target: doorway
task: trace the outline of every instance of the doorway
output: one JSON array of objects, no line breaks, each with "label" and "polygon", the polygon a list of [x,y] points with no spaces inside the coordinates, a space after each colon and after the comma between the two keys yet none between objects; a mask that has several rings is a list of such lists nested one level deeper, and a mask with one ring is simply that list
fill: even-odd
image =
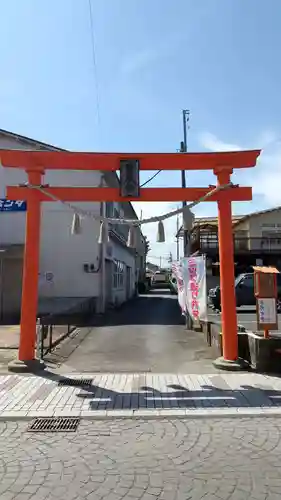
[{"label": "doorway", "polygon": [[3,324],[14,324],[19,322],[20,318],[21,303],[22,283],[23,261],[23,248],[18,246],[12,246],[10,247],[2,248],[0,252],[0,322]]},{"label": "doorway", "polygon": [[131,268],[128,266],[126,266],[126,300],[128,300],[131,296]]},{"label": "doorway", "polygon": [[112,290],[113,286],[113,265],[112,261],[106,259],[105,264],[105,306],[106,308],[110,306],[112,304],[113,300]]}]

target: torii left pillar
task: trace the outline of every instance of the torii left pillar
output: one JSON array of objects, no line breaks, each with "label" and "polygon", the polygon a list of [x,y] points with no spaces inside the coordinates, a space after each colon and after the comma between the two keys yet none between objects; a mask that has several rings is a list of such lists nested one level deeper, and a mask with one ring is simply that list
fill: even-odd
[{"label": "torii left pillar", "polygon": [[[34,355],[36,342],[36,327],[38,296],[38,282],[40,251],[41,204],[40,196],[37,190],[33,189],[29,194],[27,201],[25,247],[24,258],[21,311],[21,330],[19,346],[19,359],[13,362],[13,371],[34,371],[44,368],[44,364],[41,360],[34,359]],[[41,185],[44,172],[39,170],[33,171],[27,171],[29,185]]]}]

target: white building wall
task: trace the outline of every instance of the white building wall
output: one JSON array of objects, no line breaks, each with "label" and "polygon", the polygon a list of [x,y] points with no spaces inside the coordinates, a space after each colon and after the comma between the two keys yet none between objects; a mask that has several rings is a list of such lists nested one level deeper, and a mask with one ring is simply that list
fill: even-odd
[{"label": "white building wall", "polygon": [[[15,212],[16,213],[10,212],[0,212],[0,245],[9,244],[23,244],[25,236],[25,213]],[[5,198],[2,195],[1,198]]]},{"label": "white building wall", "polygon": [[[98,239],[100,222],[86,217],[82,219],[82,232],[78,235],[71,235],[71,228],[73,212],[61,203],[47,202],[42,204],[42,216],[40,262],[40,272],[43,276],[47,273],[53,273],[53,283],[41,280],[40,296],[71,297],[94,297],[100,294],[100,285],[101,273],[87,273],[84,269],[84,264],[93,264],[95,269],[99,269],[99,258],[100,250],[97,239]],[[97,186],[101,183],[101,172],[75,171],[48,171],[45,177],[44,182],[53,186],[78,186],[82,187]],[[78,202],[72,204],[90,211],[96,215],[100,215],[100,203],[84,203]]]},{"label": "white building wall", "polygon": [[[100,250],[97,241],[99,233],[99,222],[86,218],[82,220],[82,235],[71,235],[71,227],[73,212],[60,203],[48,202],[42,204],[41,214],[40,268],[39,291],[40,297],[93,297],[99,295],[100,285],[100,273],[86,273],[82,264],[94,264],[95,268],[99,267],[99,256]],[[71,171],[67,172],[61,171],[48,171],[44,178],[43,182],[54,186],[96,186],[100,184],[101,176],[100,172]],[[25,238],[25,213],[1,212],[0,217],[0,244],[24,244]],[[28,180],[26,174],[18,169],[11,169],[1,168],[0,176],[1,194],[2,199],[6,196],[6,185],[17,185]],[[75,205],[98,214],[100,213],[100,203],[79,203]],[[49,281],[45,279],[47,273],[53,273],[53,280]],[[0,139],[0,148],[3,146]]]},{"label": "white building wall", "polygon": [[249,234],[250,228],[250,224],[249,219],[245,219],[247,220],[241,222],[234,226],[233,229],[234,233],[237,233],[241,231],[245,232],[245,237],[250,237],[250,232]]},{"label": "white building wall", "polygon": [[[99,222],[84,218],[82,224],[82,235],[71,235],[72,212],[68,211],[58,210],[53,210],[43,210],[41,233],[40,264],[40,296],[45,297],[98,297],[100,289],[100,279],[101,279],[99,254],[100,250],[97,240],[99,232]],[[84,268],[84,264],[93,265],[98,272],[85,272]],[[46,275],[50,273],[54,277],[49,281],[45,280]]]},{"label": "white building wall", "polygon": [[[121,262],[125,263],[130,269],[130,297],[134,296],[135,288],[135,256],[129,252],[126,248],[121,245],[115,243],[112,250],[112,258]],[[113,303],[122,304],[126,299],[126,269],[125,271],[124,282],[122,288],[113,288]]]},{"label": "white building wall", "polygon": [[269,211],[269,212],[257,215],[250,218],[250,237],[261,238],[263,231],[281,232],[281,209],[277,209],[279,210]]}]

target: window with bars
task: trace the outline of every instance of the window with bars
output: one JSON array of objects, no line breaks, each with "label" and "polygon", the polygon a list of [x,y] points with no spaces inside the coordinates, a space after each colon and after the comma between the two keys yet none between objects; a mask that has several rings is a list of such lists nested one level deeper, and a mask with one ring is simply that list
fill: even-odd
[{"label": "window with bars", "polygon": [[106,217],[110,218],[113,217],[113,203],[111,202],[106,202]]},{"label": "window with bars", "polygon": [[119,289],[124,287],[125,281],[125,264],[119,260],[115,260],[114,262],[113,269],[113,288],[115,289]]},{"label": "window with bars", "polygon": [[281,236],[280,229],[278,233],[278,231],[262,231],[262,242],[263,246],[268,245],[281,245]]}]

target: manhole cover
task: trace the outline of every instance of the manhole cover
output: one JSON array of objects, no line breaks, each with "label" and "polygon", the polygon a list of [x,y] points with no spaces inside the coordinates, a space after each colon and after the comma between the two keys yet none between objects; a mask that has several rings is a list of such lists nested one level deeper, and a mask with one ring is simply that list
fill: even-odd
[{"label": "manhole cover", "polygon": [[75,432],[77,429],[81,418],[65,417],[45,417],[43,418],[37,418],[30,423],[27,430],[30,432]]},{"label": "manhole cover", "polygon": [[58,385],[61,386],[76,386],[80,387],[91,386],[93,381],[93,379],[81,379],[83,378],[77,379],[63,378],[59,380]]}]

